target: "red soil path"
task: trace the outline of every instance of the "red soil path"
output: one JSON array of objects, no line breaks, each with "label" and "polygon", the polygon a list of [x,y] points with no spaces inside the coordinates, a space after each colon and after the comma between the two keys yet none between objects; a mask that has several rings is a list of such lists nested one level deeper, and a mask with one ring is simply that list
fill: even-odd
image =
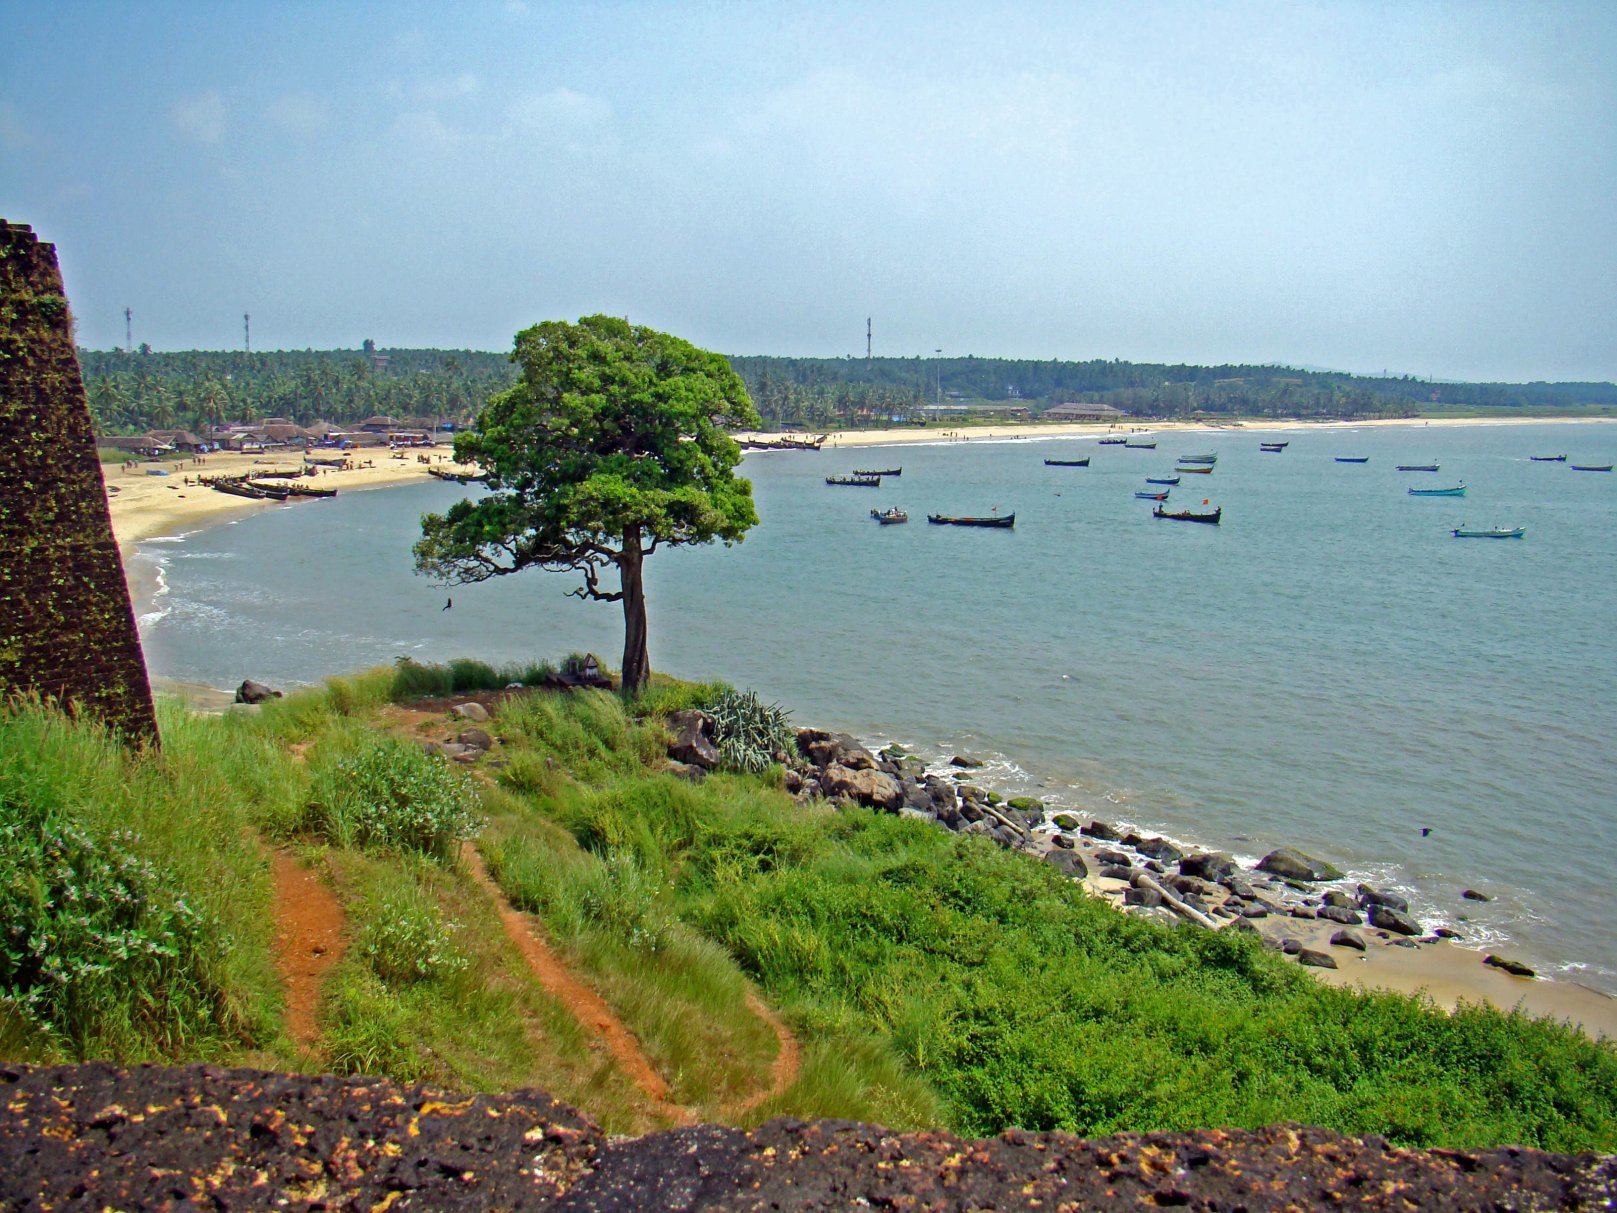
[{"label": "red soil path", "polygon": [[286,988],[285,1025],[290,1036],[301,1046],[313,1049],[319,1038],[317,1015],[324,976],[339,961],[345,948],[343,933],[345,916],[340,902],[317,873],[303,866],[286,851],[277,850],[272,853],[275,913],[278,928],[276,942],[277,964]]}]

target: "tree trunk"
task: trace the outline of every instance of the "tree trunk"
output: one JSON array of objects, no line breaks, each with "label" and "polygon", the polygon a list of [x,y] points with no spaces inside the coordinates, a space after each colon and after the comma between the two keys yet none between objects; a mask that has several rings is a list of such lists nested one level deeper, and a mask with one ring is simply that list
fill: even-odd
[{"label": "tree trunk", "polygon": [[625,628],[624,648],[621,671],[622,692],[626,698],[637,694],[649,675],[646,612],[642,571],[643,558],[639,526],[630,526],[625,531],[622,551],[618,561]]}]

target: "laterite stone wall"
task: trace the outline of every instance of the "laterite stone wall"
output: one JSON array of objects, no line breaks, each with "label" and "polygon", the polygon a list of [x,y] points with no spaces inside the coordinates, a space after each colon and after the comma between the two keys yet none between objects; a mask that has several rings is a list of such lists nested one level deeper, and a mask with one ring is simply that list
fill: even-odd
[{"label": "laterite stone wall", "polygon": [[0,695],[35,694],[103,721],[137,745],[158,740],[152,700],[132,608],[112,528],[55,248],[38,240],[29,227],[0,220]]}]

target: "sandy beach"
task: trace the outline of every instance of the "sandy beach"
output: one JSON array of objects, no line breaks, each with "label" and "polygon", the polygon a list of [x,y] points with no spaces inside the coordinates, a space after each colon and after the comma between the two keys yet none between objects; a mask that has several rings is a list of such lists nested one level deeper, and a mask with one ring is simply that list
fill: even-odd
[{"label": "sandy beach", "polygon": [[[1369,928],[1360,928],[1372,946],[1362,953],[1328,944],[1336,925],[1276,915],[1253,924],[1275,940],[1290,938],[1336,957],[1338,970],[1310,969],[1325,982],[1424,995],[1441,1007],[1485,1001],[1501,1009],[1575,1023],[1591,1034],[1617,1040],[1617,1000],[1572,983],[1514,977],[1483,964],[1484,953],[1443,941],[1402,948]],[[288,508],[284,503],[246,501],[197,485],[196,475],[233,475],[300,466],[300,456],[222,455],[208,455],[205,465],[167,464],[168,475],[148,475],[149,463],[127,470],[114,465],[103,466],[112,521],[138,613],[156,591],[141,561],[130,559],[141,540],[184,534],[256,510]],[[1398,426],[1454,426],[1579,423],[1586,419],[1503,418],[1330,422],[1269,421],[1219,424],[1144,422],[1112,427],[1094,424],[1026,424],[923,431],[899,430],[839,431],[826,438],[826,449],[922,443],[1095,436],[1123,433],[1222,433],[1235,430],[1258,432]],[[435,466],[453,467],[447,445],[394,456],[384,448],[359,454],[353,468],[320,474],[318,487],[345,490],[377,489],[415,482],[427,475],[423,455]],[[219,710],[218,694],[167,684],[162,689],[183,695],[203,710]],[[1095,892],[1116,897],[1116,881],[1087,881]],[[294,502],[289,508],[320,508],[320,501]]]}]

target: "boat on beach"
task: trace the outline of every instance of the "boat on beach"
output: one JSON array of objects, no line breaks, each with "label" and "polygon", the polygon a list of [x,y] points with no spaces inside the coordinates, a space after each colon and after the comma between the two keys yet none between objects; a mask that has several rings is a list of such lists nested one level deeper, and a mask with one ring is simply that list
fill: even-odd
[{"label": "boat on beach", "polygon": [[853,475],[857,477],[895,477],[900,476],[902,472],[902,468],[879,470],[854,470]]},{"label": "boat on beach", "polygon": [[928,515],[928,522],[937,525],[945,525],[992,528],[1014,528],[1015,512],[1007,515],[984,517]]},{"label": "boat on beach", "polygon": [[1169,490],[1163,490],[1159,492],[1145,491],[1137,491],[1134,495],[1136,499],[1144,499],[1156,501],[1161,501],[1166,499],[1169,495]]},{"label": "boat on beach", "polygon": [[1090,458],[1086,457],[1081,459],[1068,460],[1050,459],[1047,458],[1043,461],[1046,466],[1056,466],[1087,467],[1090,463]]},{"label": "boat on beach", "polygon": [[1221,518],[1221,507],[1217,507],[1208,513],[1198,513],[1190,510],[1170,512],[1164,510],[1159,503],[1153,510],[1153,517],[1161,519],[1179,520],[1219,525]]},{"label": "boat on beach", "polygon": [[1525,527],[1506,528],[1502,527],[1479,529],[1467,529],[1463,526],[1453,529],[1451,533],[1453,537],[1468,538],[1522,538],[1525,533]]},{"label": "boat on beach", "polygon": [[825,483],[831,486],[862,487],[879,488],[881,481],[879,477],[864,476],[854,475],[856,476],[840,477],[831,476],[825,478]]},{"label": "boat on beach", "polygon": [[1571,465],[1571,470],[1586,472],[1611,472],[1614,465],[1609,464],[1605,465]]},{"label": "boat on beach", "polygon": [[1335,457],[1335,461],[1339,463],[1360,464],[1368,463],[1369,457]]},{"label": "boat on beach", "polygon": [[1466,487],[1463,481],[1455,486],[1435,489],[1425,489],[1411,488],[1407,490],[1409,495],[1418,496],[1443,497],[1459,497],[1465,494]]},{"label": "boat on beach", "polygon": [[1530,456],[1530,461],[1541,462],[1565,462],[1568,457],[1564,454],[1553,456]]},{"label": "boat on beach", "polygon": [[1434,463],[1430,464],[1416,465],[1397,465],[1397,470],[1401,472],[1437,472],[1439,469],[1439,464]]},{"label": "boat on beach", "polygon": [[442,481],[455,483],[463,485],[475,483],[486,483],[488,478],[487,473],[479,474],[455,472],[435,467],[430,467],[426,469],[429,475]]},{"label": "boat on beach", "polygon": [[1178,475],[1170,477],[1146,477],[1146,483],[1150,484],[1169,485],[1178,485],[1181,479]]},{"label": "boat on beach", "polygon": [[871,517],[883,525],[889,525],[909,522],[909,518],[906,512],[897,507],[892,507],[886,510],[871,509]]}]

